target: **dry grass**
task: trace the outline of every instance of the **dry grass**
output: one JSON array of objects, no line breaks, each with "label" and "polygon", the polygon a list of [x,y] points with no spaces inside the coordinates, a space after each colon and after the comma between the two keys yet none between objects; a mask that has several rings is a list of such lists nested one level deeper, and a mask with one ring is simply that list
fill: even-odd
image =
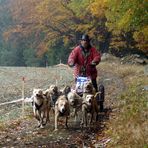
[{"label": "dry grass", "polygon": [[132,76],[137,75],[144,74],[144,70],[143,66],[139,65],[123,65],[118,62],[111,62],[113,63],[109,62],[111,63],[106,62],[102,62],[98,65],[98,69],[104,70],[105,71],[114,73],[122,78],[124,78],[128,76]]},{"label": "dry grass", "polygon": [[108,126],[109,128],[106,132],[107,135],[112,139],[109,145],[107,146],[110,148],[114,147],[129,148],[147,148],[148,146],[148,102],[148,98],[147,91],[143,89],[146,84],[148,81],[148,77],[144,75],[143,68],[143,66],[130,65],[126,65],[112,64],[102,63],[101,68],[105,68],[105,70],[113,68],[109,71],[116,73],[116,74],[124,79],[126,85],[126,89],[118,98],[118,105],[117,107],[121,110],[117,113],[118,112],[112,114],[115,114],[115,118],[111,120]]},{"label": "dry grass", "polygon": [[[148,148],[148,111],[147,92],[143,89],[148,81],[148,77],[144,75],[144,70],[143,66],[131,65],[122,65],[117,62],[107,63],[109,62],[101,62],[98,66],[98,72],[102,71],[106,73],[111,73],[118,77],[122,78],[125,83],[126,87],[125,91],[117,98],[115,99],[117,108],[119,112],[116,111],[111,114],[115,115],[110,120],[107,127],[108,128],[105,132],[105,137],[110,137],[111,141],[108,143],[107,147],[112,148]],[[11,73],[6,75],[7,69],[3,68],[4,69],[0,69],[1,74],[4,73],[4,77],[8,78],[11,74],[11,80],[7,79],[5,80],[2,78],[3,85],[1,86],[3,91],[0,95],[4,98],[1,102],[8,100],[15,99],[16,95],[21,96],[21,90],[20,92],[21,83],[19,84],[20,77],[24,76],[27,76],[26,89],[26,94],[29,95],[32,87],[41,87],[45,88],[52,83],[55,83],[55,77],[63,76],[62,82],[63,80],[62,84],[71,82],[66,78],[72,79],[72,75],[69,71],[61,70],[60,68],[60,74],[58,70],[52,71],[52,69],[46,69],[28,68],[24,72],[22,68],[20,73],[20,69],[12,69]],[[20,124],[21,119],[20,119],[19,115],[21,112],[20,106],[13,105],[6,108],[1,108],[0,111],[1,117],[0,115],[0,120],[6,122],[0,122],[0,131],[5,131],[5,133],[8,126],[6,123],[12,120],[11,124],[9,123],[10,126],[16,128],[18,124]],[[25,111],[25,118],[32,118],[31,114],[32,110],[30,110],[31,106],[26,106]],[[17,70],[18,75],[17,80],[15,72]],[[50,79],[54,81],[45,82]],[[16,119],[13,123],[13,119],[17,117],[17,121]],[[6,111],[8,110],[13,112],[11,113]],[[10,86],[18,86],[12,88]],[[8,87],[8,91],[4,91]],[[109,98],[111,94],[108,94],[108,98]],[[16,109],[18,106],[18,109],[14,110],[14,106]],[[114,83],[112,82],[117,79],[115,79],[110,82]],[[110,90],[114,88],[109,87]],[[111,93],[116,91],[114,89]],[[13,98],[6,98],[11,96]],[[43,81],[45,83],[39,83]],[[9,83],[9,87],[6,84]],[[15,78],[15,81],[12,80]],[[56,76],[54,75],[56,72]],[[110,84],[111,87],[113,86]],[[8,92],[9,90],[10,94]],[[2,113],[5,112],[5,114]]]},{"label": "dry grass", "polygon": [[[24,87],[25,85],[24,93],[25,91],[25,97],[31,97],[33,88],[39,88],[46,89],[52,84],[56,84],[56,83],[61,87],[74,79],[72,77],[72,73],[71,69],[68,69],[67,66],[63,66],[57,67],[59,66],[54,66],[52,67],[45,68],[37,67],[0,67],[0,79],[1,83],[0,88],[0,103],[8,102],[14,100],[20,99],[22,96],[22,80],[23,76],[25,78],[25,82]],[[22,114],[21,103],[16,103],[18,104],[11,104],[3,106],[0,106],[0,122],[8,121],[9,122],[11,120],[20,118]],[[26,108],[28,107],[30,106],[26,106]]]}]

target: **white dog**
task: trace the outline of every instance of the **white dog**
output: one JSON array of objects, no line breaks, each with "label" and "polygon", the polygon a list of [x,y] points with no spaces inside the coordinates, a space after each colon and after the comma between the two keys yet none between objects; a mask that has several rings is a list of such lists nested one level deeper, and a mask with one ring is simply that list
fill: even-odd
[{"label": "white dog", "polygon": [[33,110],[35,118],[38,120],[38,127],[39,127],[43,128],[44,124],[45,126],[47,122],[49,117],[49,108],[48,101],[46,97],[45,95],[44,97],[43,91],[40,89],[34,89],[33,92],[33,96],[32,94],[33,103],[32,101],[33,105]]},{"label": "white dog", "polygon": [[68,127],[67,122],[68,124],[68,117],[70,114],[70,110],[69,103],[65,95],[63,95],[59,97],[55,104],[55,131],[59,129],[57,127],[58,121],[58,117],[65,117],[66,118],[66,122],[65,123],[66,127]]},{"label": "white dog", "polygon": [[78,113],[79,109],[80,111],[82,106],[82,101],[83,101],[81,97],[75,92],[69,92],[67,95],[68,100],[70,105],[70,107],[72,107],[74,111],[75,123],[77,121]]},{"label": "white dog", "polygon": [[90,127],[90,125],[94,119],[96,121],[99,109],[98,110],[98,106],[94,95],[90,94],[88,94],[84,99],[82,105],[82,120],[81,125],[87,127],[88,123]]}]

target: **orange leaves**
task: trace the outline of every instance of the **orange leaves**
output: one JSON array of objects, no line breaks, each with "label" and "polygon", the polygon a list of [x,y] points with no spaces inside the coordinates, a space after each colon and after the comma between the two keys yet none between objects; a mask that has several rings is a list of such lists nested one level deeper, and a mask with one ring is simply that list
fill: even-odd
[{"label": "orange leaves", "polygon": [[10,6],[9,7],[10,10],[13,18],[14,19],[17,21],[19,21],[19,23],[22,22],[32,22],[32,14],[34,13],[36,6],[39,2],[41,0],[30,0],[32,1],[28,0],[20,0],[22,1],[18,0],[14,0],[16,1],[12,1]]},{"label": "orange leaves", "polygon": [[108,32],[112,34],[109,45],[105,48],[114,47],[118,46],[125,50],[125,42],[121,40],[115,40],[116,34],[119,35],[123,30],[125,34],[128,32],[134,33],[134,38],[137,43],[137,47],[143,50],[147,50],[147,43],[146,43],[148,35],[146,34],[147,30],[146,23],[146,10],[145,1],[141,2],[137,0],[138,1],[128,0],[130,1],[120,0],[74,0],[70,1],[56,0],[9,0],[10,2],[7,7],[10,11],[12,15],[13,21],[13,26],[4,33],[4,36],[7,41],[12,37],[18,37],[22,38],[23,37],[31,39],[31,43],[30,41],[29,44],[32,48],[38,49],[38,55],[41,55],[50,48],[56,45],[55,44],[60,42],[62,46],[67,46],[70,42],[76,43],[76,37],[82,33],[86,33],[93,37],[96,43],[103,42],[100,44],[105,44],[105,42],[109,40],[107,36]]},{"label": "orange leaves", "polygon": [[94,3],[93,1],[91,5],[90,3],[90,10],[93,16],[94,15],[96,17],[97,17],[101,18],[105,16],[105,11],[107,8],[107,0],[94,0]]},{"label": "orange leaves", "polygon": [[148,26],[145,26],[142,30],[134,32],[134,36],[133,36],[135,40],[137,43],[137,47],[144,51],[144,52],[148,52],[148,43],[147,45],[148,37]]}]

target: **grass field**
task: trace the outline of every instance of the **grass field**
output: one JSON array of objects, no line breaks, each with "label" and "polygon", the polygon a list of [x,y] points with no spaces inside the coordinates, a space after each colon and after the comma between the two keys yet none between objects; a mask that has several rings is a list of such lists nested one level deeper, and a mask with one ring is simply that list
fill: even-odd
[{"label": "grass field", "polygon": [[[66,84],[69,84],[73,82],[72,71],[72,70],[67,67],[68,66],[60,66],[48,67],[44,68],[38,67],[39,68],[33,67],[0,67],[0,83],[1,81],[0,90],[0,103],[8,102],[22,98],[23,80],[23,76],[24,78],[24,94],[25,98],[31,96],[34,88],[38,88],[47,89],[52,84],[56,84],[60,87],[61,87]],[[21,102],[19,103],[11,104],[9,105],[1,106],[0,111],[0,122],[1,120],[3,121],[12,119],[17,118],[20,116],[21,112]]]},{"label": "grass field", "polygon": [[[98,147],[103,147],[111,148],[115,147],[128,148],[147,148],[148,138],[148,92],[144,89],[147,84],[148,80],[148,76],[144,72],[144,66],[138,65],[123,65],[116,61],[101,62],[97,67],[98,69],[98,83],[104,84],[105,88],[105,107],[108,111],[101,117],[103,117],[99,123],[97,123],[95,131],[86,130],[82,131],[77,127],[72,127],[71,130],[61,130],[60,136],[52,132],[53,128],[53,124],[48,126],[43,130],[37,130],[33,128],[36,122],[32,115],[32,111],[31,104],[25,105],[25,112],[24,119],[20,118],[22,114],[22,108],[21,103],[12,104],[3,106],[0,106],[0,132],[1,130],[0,139],[0,146],[10,145],[13,146],[15,145],[18,146],[22,143],[22,146],[47,146],[50,144],[54,144],[51,146],[58,146],[58,147],[67,145],[72,146],[76,146],[80,144],[82,147],[83,142],[87,144],[87,146]],[[0,103],[1,103],[18,99],[22,97],[22,79],[24,76],[25,80],[24,88],[25,93],[25,97],[30,97],[32,93],[33,88],[41,88],[46,89],[52,84],[56,84],[60,87],[66,84],[70,85],[74,84],[72,70],[66,66],[62,65],[63,66],[57,66],[45,68],[25,67],[0,67],[0,79],[1,83],[0,90]],[[110,142],[105,144],[105,140]],[[38,141],[41,137],[42,142]],[[9,130],[11,133],[7,134]],[[17,134],[15,130],[18,130]],[[19,133],[19,140],[18,138]]]}]

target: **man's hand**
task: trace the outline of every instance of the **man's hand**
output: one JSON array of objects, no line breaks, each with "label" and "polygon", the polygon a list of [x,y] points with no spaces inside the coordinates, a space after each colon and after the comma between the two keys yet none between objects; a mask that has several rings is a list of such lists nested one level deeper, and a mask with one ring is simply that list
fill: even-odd
[{"label": "man's hand", "polygon": [[68,65],[71,67],[75,66],[74,65],[73,61],[72,63],[71,61]]},{"label": "man's hand", "polygon": [[96,63],[93,61],[89,64],[94,67],[96,66]]}]

